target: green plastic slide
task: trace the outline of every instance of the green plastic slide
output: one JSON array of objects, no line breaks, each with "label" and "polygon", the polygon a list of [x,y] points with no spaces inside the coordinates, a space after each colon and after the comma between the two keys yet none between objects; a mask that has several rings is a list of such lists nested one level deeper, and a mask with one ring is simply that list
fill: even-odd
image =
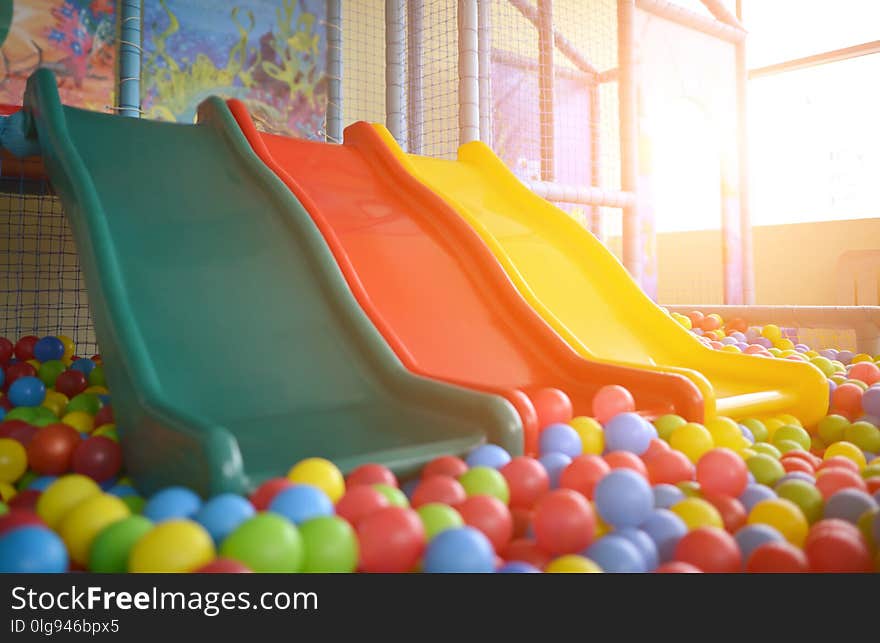
[{"label": "green plastic slide", "polygon": [[404,475],[438,455],[464,452],[488,439],[518,454],[522,448],[521,424],[515,409],[504,399],[415,376],[406,370],[358,306],[319,231],[285,185],[257,159],[222,100],[211,97],[200,106],[198,125],[159,123],[62,107],[52,73],[42,69],[29,78],[25,101],[32,136],[37,135],[51,181],[62,200],[77,245],[129,473],[142,493],[180,483],[207,495],[225,491],[244,492],[269,477],[282,475],[301,458],[316,456],[332,459],[344,472],[364,462],[380,462]]}]

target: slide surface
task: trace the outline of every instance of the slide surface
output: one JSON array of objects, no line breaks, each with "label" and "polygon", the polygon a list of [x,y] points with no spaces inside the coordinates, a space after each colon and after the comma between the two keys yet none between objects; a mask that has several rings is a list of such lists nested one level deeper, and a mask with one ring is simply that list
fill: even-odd
[{"label": "slide surface", "polygon": [[25,107],[32,116],[52,183],[62,199],[78,248],[99,344],[103,354],[129,473],[144,494],[170,484],[185,484],[207,495],[225,491],[244,492],[268,477],[284,475],[302,457],[331,457],[345,471],[367,461],[382,462],[402,473],[412,472],[437,455],[464,452],[490,439],[515,452],[522,439],[519,417],[507,400],[415,376],[407,371],[356,302],[321,235],[291,193],[254,155],[224,103],[214,97],[201,105],[198,125],[159,123],[62,107],[51,71],[40,70],[29,79]]},{"label": "slide surface", "polygon": [[783,360],[759,361],[767,358],[715,351],[703,345],[645,295],[614,256],[596,238],[565,213],[527,189],[486,145],[476,142],[461,146],[457,161],[405,155],[384,127],[376,125],[375,129],[402,164],[425,185],[439,194],[479,233],[524,297],[582,356],[684,374],[700,387],[706,402],[705,416],[764,417],[779,413],[792,413],[808,426],[822,418],[827,410],[828,388],[824,376],[812,365]]},{"label": "slide surface", "polygon": [[536,391],[549,387],[561,389],[571,397],[575,414],[590,415],[593,393],[603,385],[613,383],[629,386],[642,409],[658,412],[676,410],[692,418],[701,417],[702,405],[698,390],[685,377],[589,362],[578,355],[528,306],[479,237],[443,200],[411,177],[388,150],[369,123],[356,123],[346,129],[344,145],[320,143],[258,133],[241,102],[229,101],[231,110],[260,158],[279,175],[310,214],[328,242],[357,299],[409,369],[421,374],[502,394],[519,410],[526,428],[526,451],[535,451],[537,427],[545,422],[530,401]]}]

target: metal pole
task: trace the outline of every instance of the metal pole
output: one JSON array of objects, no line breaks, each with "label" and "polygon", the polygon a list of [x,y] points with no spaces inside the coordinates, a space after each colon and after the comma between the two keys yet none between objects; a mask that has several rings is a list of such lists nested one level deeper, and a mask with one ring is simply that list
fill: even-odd
[{"label": "metal pole", "polygon": [[478,48],[479,52],[480,140],[492,148],[493,142],[493,128],[492,119],[493,115],[491,85],[492,46],[491,33],[491,0],[478,0]]},{"label": "metal pole", "polygon": [[423,66],[423,17],[424,5],[423,0],[407,0],[407,14],[406,18],[407,38],[407,93],[406,97],[407,115],[408,151],[414,154],[422,154],[424,131],[424,120],[422,112],[424,105],[422,75],[424,71]]},{"label": "metal pole", "polygon": [[338,143],[342,143],[343,129],[343,96],[342,79],[343,69],[342,16],[342,5],[341,0],[326,0],[327,20],[327,61],[328,95],[325,135],[326,140]]},{"label": "metal pole", "polygon": [[389,131],[402,147],[406,150],[406,135],[404,105],[405,78],[404,49],[406,37],[406,30],[402,14],[402,0],[385,0],[385,62],[386,88],[385,92],[386,104],[386,126]]},{"label": "metal pole", "polygon": [[459,139],[460,145],[480,138],[480,104],[478,28],[478,9],[476,0],[458,0],[458,57]]},{"label": "metal pole", "polygon": [[118,110],[121,115],[135,118],[140,117],[141,50],[141,0],[123,0],[120,4],[120,33],[118,93],[117,104]]},{"label": "metal pole", "polygon": [[555,143],[554,120],[554,52],[553,7],[552,0],[538,0],[539,63],[539,107],[540,129],[541,179],[545,181],[552,181],[555,177]]},{"label": "metal pole", "polygon": [[638,202],[638,174],[639,164],[638,149],[637,90],[634,54],[635,43],[634,36],[635,0],[618,0],[617,8],[618,24],[618,76],[620,139],[621,189],[636,196],[633,203],[623,208],[622,259],[624,265],[637,284],[642,285],[641,229]]}]

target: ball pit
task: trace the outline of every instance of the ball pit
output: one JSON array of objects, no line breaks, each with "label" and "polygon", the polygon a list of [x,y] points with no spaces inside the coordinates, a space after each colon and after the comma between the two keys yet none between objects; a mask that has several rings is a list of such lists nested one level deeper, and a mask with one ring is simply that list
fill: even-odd
[{"label": "ball pit", "polygon": [[430,572],[571,573],[614,572],[873,572],[880,542],[880,384],[880,369],[869,356],[829,350],[813,351],[772,325],[757,329],[697,314],[676,317],[723,350],[736,350],[769,358],[807,359],[825,374],[834,390],[826,418],[809,427],[788,414],[757,418],[712,418],[701,424],[673,414],[647,419],[637,413],[631,392],[616,384],[598,389],[588,414],[575,417],[566,392],[548,388],[530,395],[539,417],[538,452],[514,457],[498,445],[486,444],[469,452],[437,457],[415,476],[399,480],[387,467],[374,463],[362,465],[344,475],[331,461],[317,457],[291,463],[290,469],[258,484],[247,498],[227,493],[204,499],[185,487],[169,487],[144,498],[127,478],[112,405],[99,356],[75,359],[72,341],[62,337],[23,337],[16,343],[0,338],[0,386],[4,386],[0,439],[0,571],[66,572],[72,568],[100,572]]}]

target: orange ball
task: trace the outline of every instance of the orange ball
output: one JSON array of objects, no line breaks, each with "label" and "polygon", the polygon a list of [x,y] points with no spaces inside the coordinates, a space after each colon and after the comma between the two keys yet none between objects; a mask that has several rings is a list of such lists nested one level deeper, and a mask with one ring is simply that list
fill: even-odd
[{"label": "orange ball", "polygon": [[848,374],[848,378],[862,381],[870,386],[880,380],[880,368],[872,362],[865,361],[854,364],[851,368]]},{"label": "orange ball", "polygon": [[842,411],[849,415],[854,416],[861,414],[862,408],[862,398],[863,392],[861,388],[855,384],[849,383],[844,383],[837,387],[831,396],[831,406],[835,409]]}]

